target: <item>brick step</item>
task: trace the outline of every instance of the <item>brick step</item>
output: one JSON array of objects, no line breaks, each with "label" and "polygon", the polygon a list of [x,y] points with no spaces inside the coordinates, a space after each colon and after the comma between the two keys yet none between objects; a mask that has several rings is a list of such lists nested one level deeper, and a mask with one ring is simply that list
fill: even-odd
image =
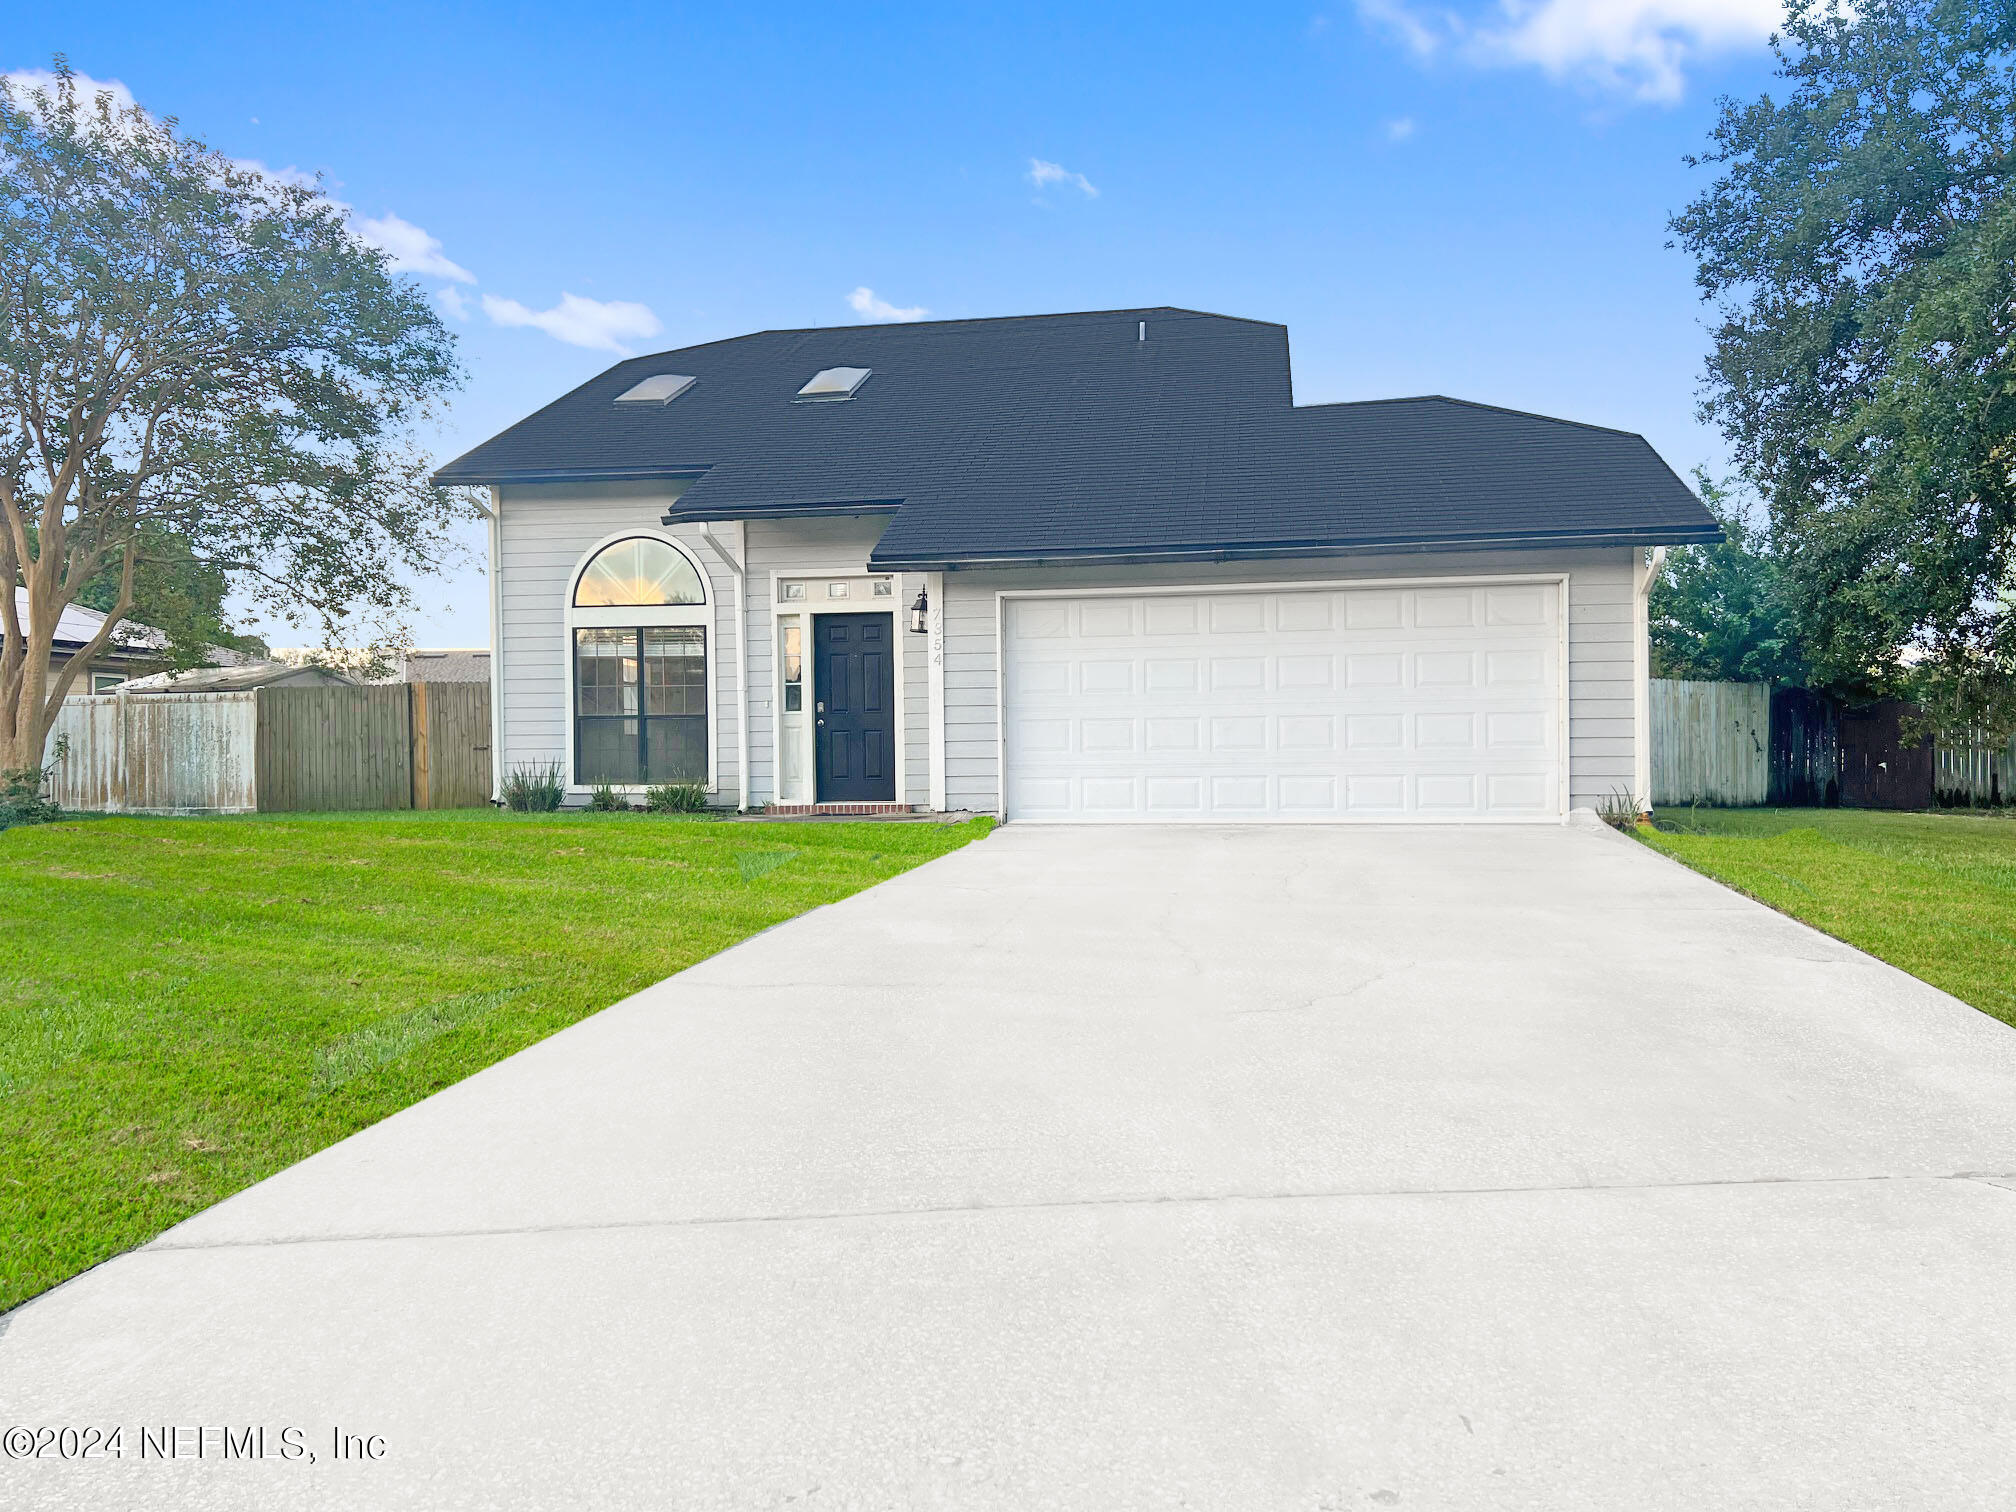
[{"label": "brick step", "polygon": [[767,804],[763,811],[766,816],[813,816],[828,815],[861,816],[917,813],[924,811],[915,805],[891,802],[836,802],[803,804]]}]

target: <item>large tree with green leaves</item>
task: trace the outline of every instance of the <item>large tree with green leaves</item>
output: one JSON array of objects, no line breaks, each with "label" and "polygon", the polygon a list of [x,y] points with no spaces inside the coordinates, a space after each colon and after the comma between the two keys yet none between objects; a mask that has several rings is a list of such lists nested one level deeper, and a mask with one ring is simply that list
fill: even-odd
[{"label": "large tree with green leaves", "polygon": [[1715,167],[1716,181],[1672,224],[1719,316],[1704,408],[1729,437],[1741,468],[1767,500],[1774,540],[1815,681],[1849,693],[1887,691],[1930,678],[1961,689],[1974,711],[2005,700],[2016,670],[2016,301],[2016,0],[1793,0],[1779,41],[1777,97],[1724,102],[1711,147],[1698,161]]},{"label": "large tree with green leaves", "polygon": [[[53,716],[85,662],[102,648],[153,574],[159,599],[178,587],[188,601],[182,639],[201,638],[220,582],[291,621],[314,616],[332,641],[346,622],[392,623],[407,601],[406,581],[441,564],[467,506],[429,487],[413,429],[461,379],[451,336],[421,293],[350,232],[344,210],[315,185],[283,181],[218,153],[141,110],[83,91],[60,58],[52,85],[23,92],[0,82],[0,585],[26,588],[25,618],[8,590],[0,604],[0,770],[38,766]],[[109,614],[96,642],[51,675],[50,645],[62,609],[92,599]]]},{"label": "large tree with green leaves", "polygon": [[1736,491],[1704,474],[1697,474],[1697,486],[1705,503],[1723,526],[1724,540],[1717,544],[1674,548],[1651,591],[1649,606],[1651,670],[1653,677],[1803,685],[1808,677],[1785,577],[1765,532],[1746,511]]}]

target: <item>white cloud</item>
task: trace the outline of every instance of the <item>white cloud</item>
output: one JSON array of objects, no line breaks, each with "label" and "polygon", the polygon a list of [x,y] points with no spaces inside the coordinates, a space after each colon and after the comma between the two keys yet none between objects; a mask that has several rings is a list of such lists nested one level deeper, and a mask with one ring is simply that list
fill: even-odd
[{"label": "white cloud", "polygon": [[[657,316],[644,304],[622,301],[604,302],[564,293],[557,306],[535,311],[514,300],[484,294],[481,309],[496,325],[534,327],[567,344],[625,354],[624,341],[656,336],[663,328]],[[448,258],[438,237],[390,212],[378,217],[360,217],[352,206],[330,195],[329,201],[348,223],[357,240],[389,255],[391,271],[443,281],[433,296],[445,313],[460,321],[471,314],[469,299],[457,285],[477,283],[475,274]],[[30,68],[0,74],[19,108],[40,113],[37,93],[52,90],[57,77],[48,70]],[[328,191],[319,176],[292,166],[275,169],[256,159],[233,158],[232,166],[278,184]],[[135,97],[125,84],[77,74],[73,77],[79,94],[88,101],[100,93],[110,94],[115,111],[135,107]],[[855,307],[878,319],[915,320],[928,312],[890,307],[863,288],[849,302],[865,297],[871,305]]]},{"label": "white cloud", "polygon": [[1098,197],[1099,191],[1084,174],[1071,171],[1059,164],[1031,157],[1027,178],[1039,191],[1053,184],[1073,185],[1089,197]]},{"label": "white cloud", "polygon": [[1406,142],[1415,135],[1418,126],[1412,117],[1403,116],[1386,121],[1384,125],[1384,133],[1388,141],[1396,144]]},{"label": "white cloud", "polygon": [[1711,54],[1761,45],[1783,22],[1783,0],[1499,0],[1480,18],[1444,8],[1423,8],[1403,0],[1357,0],[1362,19],[1389,32],[1422,59],[1445,54],[1476,66],[1537,66],[1557,80],[1579,80],[1647,102],[1672,103],[1684,96],[1688,70]]},{"label": "white cloud", "polygon": [[1434,22],[1421,18],[1402,0],[1358,0],[1358,9],[1361,19],[1392,34],[1418,57],[1425,59],[1440,51],[1444,43],[1446,30],[1455,25],[1455,18],[1446,13],[1437,13]]},{"label": "white cloud", "polygon": [[509,327],[526,326],[537,328],[568,344],[629,355],[624,341],[652,337],[663,329],[658,317],[645,304],[623,301],[602,302],[563,292],[560,302],[549,310],[534,311],[515,300],[483,294],[481,304],[486,315],[497,325]]},{"label": "white cloud", "polygon": [[353,227],[358,237],[368,245],[389,255],[391,271],[413,273],[461,283],[476,283],[475,276],[446,257],[441,242],[423,229],[389,212],[382,218],[353,220]]},{"label": "white cloud", "polygon": [[[28,68],[8,72],[0,76],[9,85],[17,107],[38,113],[34,96],[37,92],[54,94],[57,76],[47,69]],[[130,89],[120,81],[102,81],[80,73],[72,75],[80,99],[88,104],[100,93],[111,94],[113,110],[120,111],[133,108],[137,103]]]},{"label": "white cloud", "polygon": [[866,319],[902,323],[922,320],[931,312],[925,307],[898,307],[879,297],[868,286],[860,286],[846,296],[848,304],[860,315]]}]

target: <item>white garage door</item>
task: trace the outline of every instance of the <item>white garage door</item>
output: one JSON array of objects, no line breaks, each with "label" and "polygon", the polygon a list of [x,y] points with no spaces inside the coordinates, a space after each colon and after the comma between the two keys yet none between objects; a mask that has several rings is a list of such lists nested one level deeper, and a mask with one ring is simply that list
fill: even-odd
[{"label": "white garage door", "polygon": [[1011,819],[1067,821],[1305,821],[1552,818],[1562,811],[1560,587],[1558,583],[1495,583],[1008,599],[1004,606],[1006,812]]}]

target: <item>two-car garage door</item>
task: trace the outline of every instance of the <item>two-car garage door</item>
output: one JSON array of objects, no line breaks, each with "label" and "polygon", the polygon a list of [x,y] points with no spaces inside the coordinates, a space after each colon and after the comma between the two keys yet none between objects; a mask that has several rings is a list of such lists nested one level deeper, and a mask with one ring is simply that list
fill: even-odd
[{"label": "two-car garage door", "polygon": [[1011,820],[1148,821],[1547,819],[1562,812],[1562,627],[1559,582],[1511,582],[1011,598],[1003,603],[1005,809]]}]

